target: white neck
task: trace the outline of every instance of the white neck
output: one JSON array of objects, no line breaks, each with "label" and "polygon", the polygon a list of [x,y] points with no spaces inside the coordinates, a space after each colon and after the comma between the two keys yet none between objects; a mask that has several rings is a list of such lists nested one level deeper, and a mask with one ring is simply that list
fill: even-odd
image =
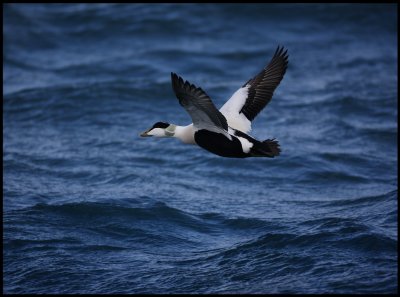
[{"label": "white neck", "polygon": [[176,126],[175,131],[175,133],[173,137],[177,138],[183,142],[183,143],[192,144],[196,144],[194,140],[194,133],[193,124],[191,124],[187,126]]}]

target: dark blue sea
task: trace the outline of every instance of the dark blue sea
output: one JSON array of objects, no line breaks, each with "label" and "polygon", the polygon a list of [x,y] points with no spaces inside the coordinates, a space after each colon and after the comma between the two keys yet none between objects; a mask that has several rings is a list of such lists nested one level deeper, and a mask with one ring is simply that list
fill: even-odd
[{"label": "dark blue sea", "polygon": [[[398,121],[398,73],[397,4],[26,4],[7,4],[3,9],[3,293],[398,293]],[[139,134],[160,120],[184,126],[192,121],[179,104],[171,87],[170,72],[175,72],[206,91],[219,109],[241,85],[261,70],[272,57],[278,44],[288,49],[290,65],[272,100],[254,121],[252,135],[258,139],[277,138],[283,152],[276,158],[224,159],[198,147],[184,144],[175,139],[140,138]]]}]

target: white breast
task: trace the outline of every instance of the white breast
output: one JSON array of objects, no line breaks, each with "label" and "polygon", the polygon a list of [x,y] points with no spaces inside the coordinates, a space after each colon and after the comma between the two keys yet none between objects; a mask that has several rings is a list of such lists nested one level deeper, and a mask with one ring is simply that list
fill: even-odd
[{"label": "white breast", "polygon": [[177,126],[175,130],[175,135],[173,136],[179,139],[184,143],[189,144],[196,144],[194,138],[194,129],[193,124],[191,124],[187,126]]}]

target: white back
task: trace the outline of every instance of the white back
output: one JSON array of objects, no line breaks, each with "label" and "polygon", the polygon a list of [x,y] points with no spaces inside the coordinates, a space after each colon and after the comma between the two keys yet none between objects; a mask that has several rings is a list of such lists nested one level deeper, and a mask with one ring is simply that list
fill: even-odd
[{"label": "white back", "polygon": [[224,115],[227,120],[229,126],[237,130],[247,133],[251,131],[251,123],[244,114],[240,113],[240,111],[244,105],[248,96],[248,91],[249,87],[247,86],[238,89],[225,104],[221,107],[220,112]]}]

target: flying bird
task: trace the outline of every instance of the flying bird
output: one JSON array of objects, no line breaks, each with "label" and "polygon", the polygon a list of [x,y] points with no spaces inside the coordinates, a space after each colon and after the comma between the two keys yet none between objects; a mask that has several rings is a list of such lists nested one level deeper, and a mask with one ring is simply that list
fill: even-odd
[{"label": "flying bird", "polygon": [[192,120],[192,124],[185,126],[180,126],[164,122],[157,122],[150,128],[139,135],[143,137],[171,137],[178,138],[184,143],[197,145],[210,152],[223,157],[239,158],[254,157],[268,157],[272,158],[279,155],[281,150],[278,142],[275,138],[259,141],[248,134],[251,130],[251,123],[271,100],[273,93],[283,78],[287,68],[288,62],[287,50],[278,46],[270,62],[255,76],[249,80],[233,94],[229,100],[218,110],[211,99],[203,89],[192,84],[174,73],[171,74],[172,87],[180,104],[188,113]]}]

